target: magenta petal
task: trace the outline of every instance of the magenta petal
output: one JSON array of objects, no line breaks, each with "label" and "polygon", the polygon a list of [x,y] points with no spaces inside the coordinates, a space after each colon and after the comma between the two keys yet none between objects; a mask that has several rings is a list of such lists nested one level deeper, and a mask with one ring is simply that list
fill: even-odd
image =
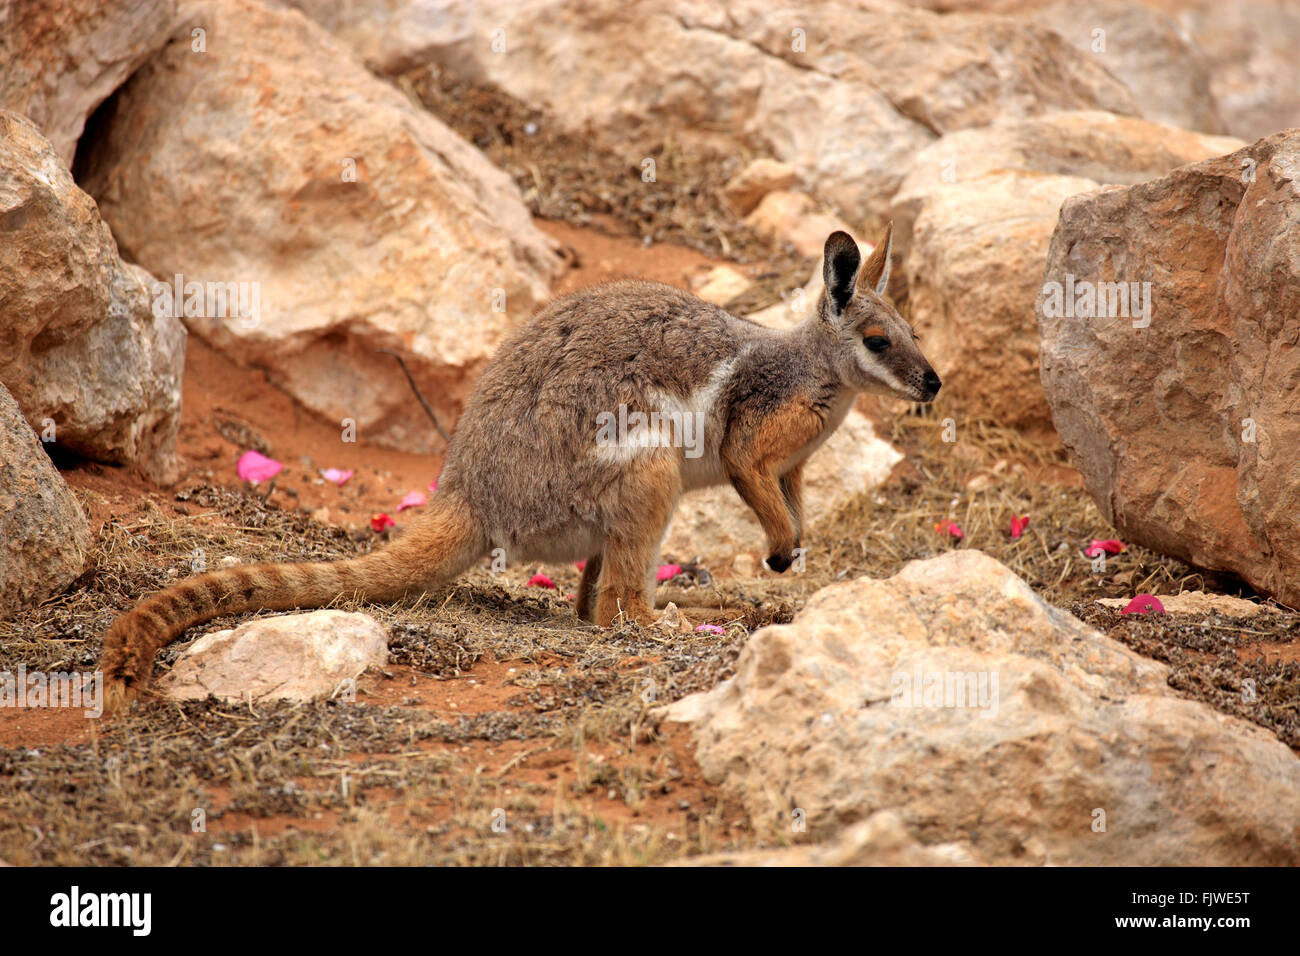
[{"label": "magenta petal", "polygon": [[720,626],[712,624],[702,624],[695,628],[695,632],[703,632],[720,635],[725,634],[725,629]]},{"label": "magenta petal", "polygon": [[537,586],[555,590],[556,586],[550,578],[543,574],[537,572],[527,583],[528,586]]},{"label": "magenta petal", "polygon": [[1110,554],[1120,554],[1125,548],[1124,544],[1118,540],[1114,539],[1093,539],[1088,547],[1085,551],[1085,555],[1089,557],[1095,557],[1104,552]]},{"label": "magenta petal", "polygon": [[255,451],[251,450],[244,453],[239,459],[236,466],[237,476],[243,480],[250,481],[255,483],[273,478],[283,469],[282,463],[267,457]]},{"label": "magenta petal", "polygon": [[1122,609],[1121,614],[1150,613],[1162,614],[1166,613],[1162,604],[1155,596],[1143,593],[1136,596]]},{"label": "magenta petal", "polygon": [[413,491],[404,496],[397,509],[399,513],[408,508],[419,507],[425,505],[427,501],[426,496],[422,493],[417,491]]},{"label": "magenta petal", "polygon": [[658,566],[656,578],[658,582],[669,580],[682,572],[681,566],[674,564],[666,564]]}]

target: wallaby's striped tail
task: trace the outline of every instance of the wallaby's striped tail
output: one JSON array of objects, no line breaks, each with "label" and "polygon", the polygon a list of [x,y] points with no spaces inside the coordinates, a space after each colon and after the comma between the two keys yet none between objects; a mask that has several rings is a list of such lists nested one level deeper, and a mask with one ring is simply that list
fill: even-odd
[{"label": "wallaby's striped tail", "polygon": [[375,602],[392,601],[443,585],[467,569],[487,550],[487,539],[480,525],[460,498],[445,492],[434,497],[429,508],[402,535],[382,549],[360,557],[330,562],[239,566],[194,576],[155,594],[116,619],[104,636],[100,664],[104,681],[106,714],[120,711],[148,686],[156,653],[190,627],[217,616],[266,609],[317,608],[343,597]]}]

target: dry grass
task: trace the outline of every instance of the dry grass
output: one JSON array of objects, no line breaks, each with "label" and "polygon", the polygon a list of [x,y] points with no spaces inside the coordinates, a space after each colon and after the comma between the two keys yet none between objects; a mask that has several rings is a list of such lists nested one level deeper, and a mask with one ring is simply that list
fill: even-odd
[{"label": "dry grass", "polygon": [[[523,586],[531,567],[496,575],[476,570],[448,591],[412,605],[365,607],[391,629],[392,668],[419,680],[464,681],[495,660],[515,667],[507,701],[452,720],[419,706],[329,703],[247,707],[213,702],[153,705],[84,744],[0,750],[0,857],[14,863],[183,864],[642,864],[765,845],[763,837],[696,778],[685,812],[676,808],[694,774],[673,745],[644,737],[647,709],[724,680],[753,628],[790,617],[810,592],[840,577],[893,574],[906,560],[931,556],[953,546],[978,546],[1011,567],[1040,593],[1143,653],[1170,663],[1173,688],[1270,729],[1293,746],[1300,745],[1300,664],[1265,662],[1250,649],[1295,643],[1300,616],[1289,612],[1249,621],[1121,617],[1093,602],[1094,597],[1224,586],[1162,556],[1132,547],[1096,573],[1080,551],[1090,538],[1110,536],[1087,495],[1037,479],[1061,460],[1002,432],[975,429],[955,445],[938,439],[938,417],[899,416],[890,437],[910,454],[891,482],[815,526],[806,574],[738,583],[722,577],[700,604],[721,601],[733,610],[726,634],[671,638],[631,624],[605,632],[577,622],[562,597]],[[253,560],[339,557],[364,547],[343,534],[240,493],[205,487],[188,495],[200,514],[171,520],[154,507],[106,528],[97,543],[98,563],[74,588],[24,621],[0,624],[0,668],[91,669],[100,634],[114,613],[187,569],[195,549]],[[934,531],[935,521],[952,517],[968,536],[955,545]],[[1012,513],[1030,514],[1030,532],[1013,542],[1005,528]],[[564,593],[578,583],[575,568],[548,568]],[[1258,701],[1245,704],[1238,690],[1246,677],[1256,682]],[[195,809],[207,814],[207,833],[190,832]],[[165,668],[180,648],[173,645],[161,658]],[[554,758],[564,772],[541,771]],[[500,811],[508,828],[492,829]]]}]

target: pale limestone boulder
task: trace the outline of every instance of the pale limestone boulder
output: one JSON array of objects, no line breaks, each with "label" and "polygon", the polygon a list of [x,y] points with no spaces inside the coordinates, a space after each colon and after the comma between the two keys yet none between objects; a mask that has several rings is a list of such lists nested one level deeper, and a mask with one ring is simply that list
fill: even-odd
[{"label": "pale limestone boulder", "polygon": [[766,193],[744,220],[745,224],[760,235],[790,243],[801,256],[810,257],[821,257],[827,237],[837,231],[851,232],[852,228],[836,215],[818,211],[816,200],[803,193],[779,190]]},{"label": "pale limestone boulder", "polygon": [[726,183],[721,192],[724,202],[738,216],[748,215],[766,195],[773,192],[790,190],[798,183],[798,172],[787,164],[766,158],[761,158],[753,161]]},{"label": "pale limestone boulder", "polygon": [[742,803],[759,826],[788,827],[792,810],[803,810],[809,833],[828,836],[881,810],[894,810],[923,845],[959,843],[988,865],[1295,865],[1300,859],[1300,759],[1270,732],[1182,697],[1168,686],[1168,670],[1045,603],[1009,569],[978,551],[963,549],[907,565],[893,578],[839,583],[817,592],[791,624],[764,628],[749,638],[730,680],[666,707],[658,716],[690,727],[702,773]]},{"label": "pale limestone boulder", "polygon": [[[648,147],[670,133],[675,141],[765,156],[793,167],[803,189],[850,221],[880,229],[889,200],[915,152],[949,130],[1058,110],[1095,108],[1136,115],[1139,107],[1122,83],[1051,30],[996,16],[941,16],[889,2],[766,0],[652,0],[635,4],[606,0],[575,4],[559,0],[409,0],[366,0],[344,18],[317,0],[294,0],[365,52],[374,61],[411,65],[425,59],[474,80],[490,82],[575,132],[590,135],[638,163]],[[412,43],[394,46],[394,23],[434,24],[428,32],[411,28]]]},{"label": "pale limestone boulder", "polygon": [[[158,296],[176,281],[203,283],[204,296],[181,295],[189,328],[241,363],[259,366],[303,405],[341,426],[350,419],[358,439],[419,451],[441,444],[384,348],[400,351],[445,425],[452,424],[478,373],[510,329],[526,320],[549,297],[548,282],[561,268],[551,242],[535,228],[513,182],[444,124],[366,70],[350,51],[296,11],[270,10],[248,0],[200,0],[183,6],[185,22],[205,31],[205,52],[195,52],[186,33],[149,61],[114,99],[93,149],[85,157],[85,181],[125,250],[162,280]],[[227,290],[227,305],[211,294]],[[228,305],[240,293],[242,310]]]},{"label": "pale limestone boulder", "polygon": [[750,288],[752,283],[748,277],[732,266],[720,265],[709,270],[692,283],[692,292],[703,300],[719,306],[723,306]]},{"label": "pale limestone boulder", "polygon": [[92,198],[78,187],[57,151],[27,118],[0,110],[0,308],[0,381],[10,390],[34,430],[64,448],[95,460],[137,466],[150,480],[167,485],[177,477],[176,441],[180,418],[186,331],[178,319],[155,311],[149,288],[153,278],[140,267],[125,263]]},{"label": "pale limestone boulder", "polygon": [[368,666],[383,667],[387,661],[387,630],[369,615],[331,610],[255,619],[235,628],[206,633],[183,652],[171,670],[156,683],[165,696],[180,700],[204,699],[210,695],[229,701],[295,700],[307,701],[334,694],[343,682],[359,677]]},{"label": "pale limestone boulder", "polygon": [[37,439],[8,390],[0,384],[0,617],[11,617],[31,609],[41,601],[63,590],[83,572],[91,546],[91,535],[85,514]]},{"label": "pale limestone boulder", "polygon": [[51,142],[66,167],[71,165],[86,120],[147,58],[164,45],[177,22],[175,0],[0,0],[0,108],[27,115]]}]

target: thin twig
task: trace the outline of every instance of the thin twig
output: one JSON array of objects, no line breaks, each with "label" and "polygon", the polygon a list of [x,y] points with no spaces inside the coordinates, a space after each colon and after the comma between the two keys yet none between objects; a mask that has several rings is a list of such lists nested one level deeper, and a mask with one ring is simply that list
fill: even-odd
[{"label": "thin twig", "polygon": [[444,440],[450,444],[450,436],[439,423],[432,408],[420,390],[402,355],[393,350],[382,348],[375,351],[393,356],[401,367],[412,390],[435,428]]}]

